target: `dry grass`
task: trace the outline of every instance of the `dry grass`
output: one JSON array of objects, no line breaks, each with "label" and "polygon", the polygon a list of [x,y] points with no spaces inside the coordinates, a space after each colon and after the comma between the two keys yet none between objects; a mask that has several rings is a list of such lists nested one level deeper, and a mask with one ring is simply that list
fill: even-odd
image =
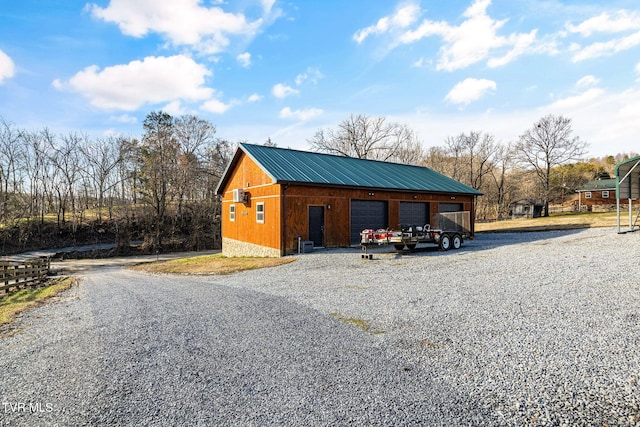
[{"label": "dry grass", "polygon": [[[558,214],[547,217],[528,219],[514,219],[485,223],[475,223],[475,232],[524,231],[537,231],[558,230],[582,228],[605,227],[617,226],[616,212],[603,212],[601,213],[574,213]],[[625,216],[621,221],[628,221]]]},{"label": "dry grass", "polygon": [[294,261],[294,258],[272,258],[250,257],[226,257],[220,254],[214,254],[157,262],[142,264],[133,267],[133,269],[150,273],[165,274],[222,275],[248,270],[271,267],[286,264]]},{"label": "dry grass", "polygon": [[27,288],[3,297],[0,301],[0,325],[11,323],[14,318],[20,313],[33,308],[41,304],[46,300],[56,295],[60,292],[69,288],[75,283],[75,279],[71,278],[64,278],[62,279],[54,280],[52,284],[46,287],[34,288]]},{"label": "dry grass", "polygon": [[336,312],[332,312],[334,313],[330,313],[331,316],[346,324],[354,325],[359,328],[365,332],[373,334],[383,334],[387,331],[381,330],[373,330],[370,324],[364,320],[359,318],[348,317]]}]

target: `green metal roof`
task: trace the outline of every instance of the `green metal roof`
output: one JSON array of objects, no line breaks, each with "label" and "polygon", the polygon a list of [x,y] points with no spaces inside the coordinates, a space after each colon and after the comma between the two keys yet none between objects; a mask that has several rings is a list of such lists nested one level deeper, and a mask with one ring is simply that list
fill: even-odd
[{"label": "green metal roof", "polygon": [[640,198],[640,156],[637,156],[624,161],[617,164],[615,168],[616,181],[618,198],[630,198],[635,199]]},{"label": "green metal roof", "polygon": [[616,179],[602,179],[596,180],[589,181],[577,190],[579,192],[583,191],[606,190],[614,190],[616,187]]},{"label": "green metal roof", "polygon": [[216,191],[219,195],[224,185],[228,171],[237,160],[238,154],[241,150],[260,166],[276,183],[298,183],[305,184],[413,191],[452,193],[478,195],[483,193],[426,167],[408,165],[324,154],[320,153],[250,144],[240,144],[239,149],[224,175]]}]

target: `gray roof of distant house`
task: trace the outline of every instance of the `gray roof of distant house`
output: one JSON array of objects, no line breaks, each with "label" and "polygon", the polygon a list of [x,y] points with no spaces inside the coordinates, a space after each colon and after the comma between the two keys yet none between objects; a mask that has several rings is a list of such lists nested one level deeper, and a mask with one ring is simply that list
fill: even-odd
[{"label": "gray roof of distant house", "polygon": [[254,161],[277,183],[297,183],[302,184],[410,191],[466,194],[473,195],[483,195],[479,191],[426,167],[362,159],[312,152],[243,143],[235,154],[216,190],[218,195],[228,179],[227,173],[239,160],[240,152],[244,152]]},{"label": "gray roof of distant house", "polygon": [[586,183],[576,191],[580,192],[585,191],[610,190],[616,190],[616,179],[600,179],[598,180],[593,180]]}]

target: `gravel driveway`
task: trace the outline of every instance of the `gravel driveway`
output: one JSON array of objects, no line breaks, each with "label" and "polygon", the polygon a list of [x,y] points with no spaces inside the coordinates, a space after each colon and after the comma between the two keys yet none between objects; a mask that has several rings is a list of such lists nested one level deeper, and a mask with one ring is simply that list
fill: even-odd
[{"label": "gravel driveway", "polygon": [[20,425],[366,425],[640,425],[640,257],[640,233],[619,235],[611,228],[559,232],[482,234],[459,250],[443,253],[431,248],[398,256],[387,248],[376,249],[373,261],[362,260],[358,249],[325,250],[296,257],[298,261],[283,266],[220,277],[151,276],[112,265],[84,270],[81,285],[65,293],[58,301],[28,313],[17,322],[17,333],[0,338],[0,425]]}]

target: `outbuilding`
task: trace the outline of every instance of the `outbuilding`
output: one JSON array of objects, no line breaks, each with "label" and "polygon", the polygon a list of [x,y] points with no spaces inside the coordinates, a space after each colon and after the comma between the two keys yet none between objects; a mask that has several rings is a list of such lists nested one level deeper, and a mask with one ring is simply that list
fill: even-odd
[{"label": "outbuilding", "polygon": [[511,215],[513,219],[526,218],[537,218],[542,216],[542,212],[545,204],[540,201],[533,199],[522,199],[517,201],[516,201],[511,204]]},{"label": "outbuilding", "polygon": [[578,194],[578,210],[580,211],[584,210],[591,211],[599,210],[606,211],[615,209],[617,195],[616,188],[616,179],[606,178],[601,178],[599,179],[590,181],[586,183],[581,187],[576,190]]},{"label": "outbuilding", "polygon": [[[617,225],[618,232],[621,233],[621,210],[624,200],[627,204],[629,225],[628,231],[637,231],[640,227],[637,222],[640,218],[640,155],[624,161],[617,164],[615,168],[616,182]],[[634,217],[633,208],[634,204],[638,206],[638,210]]]},{"label": "outbuilding", "polygon": [[403,224],[430,224],[435,228],[438,215],[447,212],[465,212],[467,220],[463,225],[470,236],[474,234],[475,198],[483,193],[425,167],[361,159],[244,143],[239,145],[216,190],[222,201],[222,251],[227,256],[282,256],[299,251],[301,242],[306,242],[314,247],[345,247],[359,244],[362,229],[396,228]]}]

